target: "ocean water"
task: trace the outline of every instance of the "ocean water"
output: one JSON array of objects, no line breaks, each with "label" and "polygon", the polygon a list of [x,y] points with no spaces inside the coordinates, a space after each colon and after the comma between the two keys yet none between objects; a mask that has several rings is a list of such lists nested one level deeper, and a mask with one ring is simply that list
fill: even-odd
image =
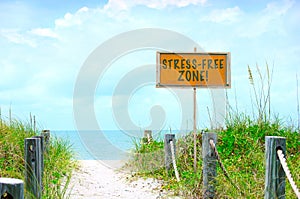
[{"label": "ocean water", "polygon": [[[139,141],[143,136],[143,131],[126,131],[108,130],[106,131],[51,131],[51,135],[61,139],[67,140],[70,144],[75,153],[78,160],[126,160],[131,150],[134,149],[135,143],[139,143]],[[166,133],[171,133],[168,131],[152,131],[152,134],[155,139],[162,139]],[[179,131],[172,131],[172,133],[179,135]]]}]

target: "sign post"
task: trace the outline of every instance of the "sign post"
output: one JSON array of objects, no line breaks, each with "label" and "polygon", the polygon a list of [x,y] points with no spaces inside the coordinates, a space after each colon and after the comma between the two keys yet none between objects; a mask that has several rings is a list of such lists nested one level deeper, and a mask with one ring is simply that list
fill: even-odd
[{"label": "sign post", "polygon": [[196,117],[197,111],[196,94],[196,87],[194,87],[193,90],[194,92],[193,93],[194,97],[193,95],[194,101],[193,100],[194,104],[193,102],[194,107],[193,105],[194,116],[193,121],[194,119],[193,123],[194,122],[193,128],[194,144],[194,171],[196,174],[197,170],[197,134]]},{"label": "sign post", "polygon": [[[194,119],[193,124],[194,122],[193,127],[194,144],[194,173],[198,172],[197,171],[197,123],[196,125],[197,117],[197,100],[196,96],[197,92],[196,91],[196,87],[193,87],[193,100],[194,98],[193,103],[194,101],[193,106],[193,110],[194,116],[193,121]],[[197,50],[195,46],[194,51],[195,54]]]},{"label": "sign post", "polygon": [[197,114],[196,109],[197,102],[196,101],[196,88],[230,88],[231,81],[230,70],[230,65],[231,61],[230,52],[201,52],[197,53],[194,47],[194,53],[157,52],[156,88],[167,87],[175,87],[182,88],[191,87],[193,88],[194,108],[194,117],[193,115],[194,123],[193,127],[194,139],[194,171],[197,172],[197,151],[196,147],[197,135],[196,119]]}]

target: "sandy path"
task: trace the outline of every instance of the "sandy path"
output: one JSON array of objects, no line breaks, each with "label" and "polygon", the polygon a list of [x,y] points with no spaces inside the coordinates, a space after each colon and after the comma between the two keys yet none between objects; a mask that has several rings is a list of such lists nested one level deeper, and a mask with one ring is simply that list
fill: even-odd
[{"label": "sandy path", "polygon": [[120,173],[113,170],[105,166],[98,161],[94,160],[79,160],[80,167],[73,174],[69,187],[70,199],[97,199],[104,198],[113,199],[117,198],[128,199],[156,199],[167,198],[162,196],[161,189],[161,184],[157,180],[151,179],[144,180],[140,179],[130,182],[126,179],[126,175],[129,176],[129,174]]}]

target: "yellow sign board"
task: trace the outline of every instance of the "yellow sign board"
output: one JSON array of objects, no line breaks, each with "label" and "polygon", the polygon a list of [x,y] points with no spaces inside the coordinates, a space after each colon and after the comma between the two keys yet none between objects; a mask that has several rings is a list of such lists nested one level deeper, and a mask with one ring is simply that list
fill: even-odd
[{"label": "yellow sign board", "polygon": [[214,87],[219,88],[230,87],[231,80],[230,79],[230,52],[224,53],[171,53],[157,52],[157,87],[167,87],[171,86],[188,87]]}]

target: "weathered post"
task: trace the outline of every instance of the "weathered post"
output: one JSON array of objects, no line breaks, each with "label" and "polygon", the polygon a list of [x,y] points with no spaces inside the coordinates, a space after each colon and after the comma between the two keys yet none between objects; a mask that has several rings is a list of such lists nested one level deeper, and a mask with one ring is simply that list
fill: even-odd
[{"label": "weathered post", "polygon": [[44,138],[44,152],[47,151],[48,151],[49,144],[50,140],[50,130],[42,130],[41,134]]},{"label": "weathered post", "polygon": [[[175,134],[165,134],[164,142],[165,158],[165,164],[167,172],[171,168],[170,166],[172,163],[172,155],[170,142],[172,141],[172,142],[175,147]],[[174,153],[176,153],[176,151],[174,148]]]},{"label": "weathered post", "polygon": [[40,199],[42,195],[42,156],[41,139],[39,138],[26,138],[25,141],[25,150],[24,148],[25,154],[25,185],[28,195],[27,197],[30,198],[34,197],[35,198]]},{"label": "weathered post", "polygon": [[24,185],[23,181],[19,179],[9,178],[0,178],[0,198],[9,199],[24,199]]},{"label": "weathered post", "polygon": [[42,134],[40,135],[34,136],[31,138],[36,138],[40,139],[41,148],[42,152],[45,152],[46,148],[45,143],[45,138]]},{"label": "weathered post", "polygon": [[145,130],[144,133],[144,138],[146,142],[150,143],[152,139],[152,131],[150,130]]},{"label": "weathered post", "polygon": [[34,138],[40,139],[40,146],[41,152],[40,150],[41,162],[40,160],[41,168],[41,179],[43,179],[44,164],[44,160],[45,144],[45,140],[44,136],[40,135],[36,136],[31,137]]},{"label": "weathered post", "polygon": [[277,151],[278,149],[282,150],[285,155],[286,153],[286,138],[282,137],[272,136],[266,136],[265,139],[265,155],[266,161],[265,182],[265,199],[284,199],[285,197],[285,173],[280,163],[279,159],[277,155]]},{"label": "weathered post", "polygon": [[203,184],[204,188],[203,193],[203,197],[206,199],[214,198],[215,196],[215,187],[217,172],[216,168],[217,160],[216,155],[214,151],[209,142],[210,142],[211,139],[216,145],[217,141],[217,134],[215,133],[203,133],[202,138],[202,146],[203,166]]}]

